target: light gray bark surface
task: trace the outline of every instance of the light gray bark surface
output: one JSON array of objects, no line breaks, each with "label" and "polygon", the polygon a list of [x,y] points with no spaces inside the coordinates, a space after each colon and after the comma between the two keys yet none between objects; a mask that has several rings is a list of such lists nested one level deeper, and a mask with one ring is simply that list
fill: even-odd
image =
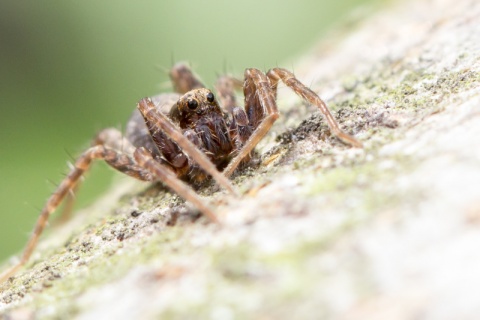
[{"label": "light gray bark surface", "polygon": [[[78,213],[67,225],[51,229],[27,267],[9,281],[0,285],[0,314],[8,318],[60,318],[99,319],[200,318],[225,319],[248,318],[279,319],[480,319],[480,2],[464,0],[426,0],[391,4],[360,22],[333,34],[305,57],[304,62],[295,69],[297,76],[327,101],[344,128],[365,143],[364,149],[351,149],[332,138],[317,110],[302,103],[286,89],[279,90],[282,117],[259,149],[261,156],[260,166],[240,172],[232,181],[245,194],[238,200],[204,187],[200,192],[217,210],[225,225],[220,227],[201,219],[192,222],[193,211],[182,200],[160,188],[150,188],[122,177],[117,179],[109,192],[93,206]],[[180,213],[177,225],[167,226],[173,208]]]}]

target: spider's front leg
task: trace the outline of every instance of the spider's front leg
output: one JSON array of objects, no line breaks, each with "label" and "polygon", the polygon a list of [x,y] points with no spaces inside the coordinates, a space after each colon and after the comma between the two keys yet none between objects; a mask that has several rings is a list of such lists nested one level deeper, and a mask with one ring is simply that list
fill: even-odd
[{"label": "spider's front leg", "polygon": [[278,109],[275,101],[278,82],[280,80],[302,98],[317,106],[325,118],[332,133],[336,136],[343,142],[354,147],[362,148],[362,143],[350,135],[341,130],[337,122],[322,99],[311,90],[300,82],[292,73],[287,70],[279,68],[275,68],[268,71],[266,75],[258,69],[247,69],[245,72],[244,93],[245,99],[245,110],[249,123],[254,129],[249,139],[247,140],[238,154],[229,164],[223,172],[226,176],[230,176],[242,161],[254,148],[270,129],[278,117]]},{"label": "spider's front leg", "polygon": [[326,120],[331,132],[344,143],[361,149],[363,147],[362,143],[352,136],[341,130],[337,122],[329,110],[326,104],[317,94],[307,87],[296,78],[293,73],[285,69],[279,68],[273,68],[266,73],[270,81],[274,95],[276,95],[277,87],[279,80],[280,80],[287,86],[293,90],[299,97],[318,107]]},{"label": "spider's front leg", "polygon": [[154,160],[151,154],[144,148],[137,148],[134,153],[135,160],[138,162],[138,165],[152,173],[156,180],[160,181],[186,200],[195,205],[195,207],[213,221],[219,223],[218,219],[214,213],[197,194],[194,190],[176,176],[170,169]]},{"label": "spider's front leg", "polygon": [[246,158],[255,147],[268,132],[279,116],[278,109],[275,100],[275,96],[270,86],[269,80],[264,73],[257,69],[245,69],[245,76],[244,88],[245,110],[249,123],[254,129],[251,135],[236,156],[223,171],[224,175],[228,177],[232,174],[244,158]]},{"label": "spider's front leg", "polygon": [[237,196],[237,193],[231,183],[215,166],[205,154],[186,137],[182,133],[171,121],[165,114],[157,111],[153,102],[149,98],[145,98],[140,100],[137,107],[144,117],[150,132],[155,132],[156,130],[160,130],[181,147],[183,151],[191,157],[198,165],[215,179],[218,183],[232,194]]}]

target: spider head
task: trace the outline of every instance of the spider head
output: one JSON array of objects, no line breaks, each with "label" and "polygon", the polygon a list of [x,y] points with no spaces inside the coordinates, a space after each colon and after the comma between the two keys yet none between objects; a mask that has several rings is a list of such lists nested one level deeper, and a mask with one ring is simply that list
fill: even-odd
[{"label": "spider head", "polygon": [[209,117],[214,114],[223,115],[223,114],[213,93],[209,89],[201,88],[189,91],[179,98],[177,102],[170,111],[170,117],[174,122],[178,122],[182,128],[190,127],[196,123],[201,117]]}]

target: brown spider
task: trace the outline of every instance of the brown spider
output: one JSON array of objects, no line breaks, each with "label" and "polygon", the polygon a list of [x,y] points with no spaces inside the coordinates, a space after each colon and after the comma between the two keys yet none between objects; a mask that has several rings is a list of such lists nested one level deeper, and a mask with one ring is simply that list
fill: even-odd
[{"label": "brown spider", "polygon": [[[342,131],[324,102],[314,92],[304,85],[289,71],[279,68],[274,68],[265,73],[257,69],[245,69],[244,82],[229,76],[223,76],[216,83],[218,101],[210,90],[205,87],[185,64],[176,64],[169,73],[177,93],[162,94],[140,100],[135,111],[128,122],[124,136],[117,129],[109,128],[101,131],[94,140],[93,146],[86,150],[76,161],[73,168],[48,200],[40,214],[32,234],[19,262],[0,275],[0,283],[7,279],[26,263],[35,247],[51,213],[56,209],[68,193],[73,190],[94,159],[102,159],[118,171],[143,181],[160,181],[186,200],[190,202],[201,212],[213,221],[219,222],[213,211],[186,182],[200,182],[211,176],[220,185],[236,196],[236,192],[228,178],[242,162],[248,162],[253,149],[269,130],[279,115],[275,99],[279,80],[308,102],[318,107],[325,118],[332,133],[343,142],[355,147],[362,147],[361,143],[350,135]],[[237,106],[234,91],[243,87],[245,104],[244,109]]]}]

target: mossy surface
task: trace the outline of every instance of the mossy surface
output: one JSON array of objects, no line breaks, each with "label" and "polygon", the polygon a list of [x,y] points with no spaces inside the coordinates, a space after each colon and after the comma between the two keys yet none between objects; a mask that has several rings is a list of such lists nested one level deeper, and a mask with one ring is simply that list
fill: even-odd
[{"label": "mossy surface", "polygon": [[[364,142],[364,149],[351,149],[333,137],[318,111],[297,100],[288,105],[282,105],[283,116],[259,148],[258,161],[234,175],[233,183],[242,193],[241,199],[234,199],[210,184],[198,189],[199,194],[213,205],[224,224],[220,226],[210,223],[193,208],[161,186],[145,186],[119,179],[108,193],[96,204],[65,225],[53,228],[43,237],[44,241],[24,270],[0,286],[0,314],[7,317],[26,316],[32,318],[60,319],[76,317],[97,318],[107,317],[180,319],[191,318],[293,318],[312,319],[371,314],[363,303],[373,301],[372,305],[403,307],[396,315],[409,316],[420,310],[432,314],[428,303],[420,307],[404,297],[403,286],[411,280],[401,272],[394,274],[403,284],[391,280],[390,273],[406,263],[413,236],[401,238],[417,220],[432,216],[440,223],[445,214],[435,201],[439,193],[445,197],[456,192],[448,187],[438,189],[449,167],[473,162],[470,154],[448,140],[458,127],[476,114],[472,107],[479,98],[480,76],[480,51],[474,42],[461,41],[455,35],[464,30],[454,21],[463,21],[463,16],[451,14],[443,32],[451,34],[451,41],[438,31],[426,29],[425,35],[430,43],[408,42],[370,64],[364,60],[361,70],[352,69],[319,79],[312,88],[332,82],[328,103],[341,127]],[[343,65],[342,50],[352,55],[357,52],[346,45],[317,64]],[[377,32],[377,27],[367,19],[352,36]],[[465,199],[450,202],[445,208],[462,212]],[[384,11],[394,22],[399,6]],[[431,48],[437,46],[450,49],[432,57]],[[385,23],[385,33],[395,34],[394,23]],[[398,236],[406,246],[399,249],[392,240]],[[384,241],[385,249],[376,251],[376,241]],[[476,221],[474,204],[468,221]],[[426,27],[413,19],[410,23],[420,29]],[[397,254],[382,260],[389,250]],[[474,139],[475,135],[466,133],[464,139]],[[317,66],[310,57],[311,69]],[[471,37],[480,37],[476,30]]]}]

